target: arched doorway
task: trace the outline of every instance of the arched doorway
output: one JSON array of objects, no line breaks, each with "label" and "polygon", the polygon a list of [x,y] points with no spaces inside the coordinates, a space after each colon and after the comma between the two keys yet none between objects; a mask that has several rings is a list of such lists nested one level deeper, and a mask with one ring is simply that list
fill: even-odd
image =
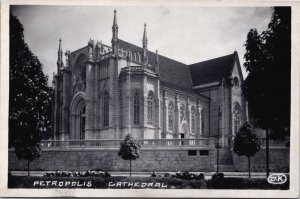
[{"label": "arched doorway", "polygon": [[70,120],[71,126],[70,124],[71,130],[70,128],[71,132],[70,139],[75,140],[84,140],[85,138],[85,133],[86,115],[85,96],[84,92],[78,92],[74,97],[71,103],[71,122]]},{"label": "arched doorway", "polygon": [[[189,136],[189,129],[186,123],[184,123],[181,125],[181,129],[180,138],[183,139],[190,137]],[[186,141],[182,141],[182,146],[184,143],[184,145],[188,144]]]}]

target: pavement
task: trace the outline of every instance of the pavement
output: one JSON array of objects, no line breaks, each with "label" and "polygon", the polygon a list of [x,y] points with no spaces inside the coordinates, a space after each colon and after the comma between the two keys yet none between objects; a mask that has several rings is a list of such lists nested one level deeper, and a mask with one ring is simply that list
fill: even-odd
[{"label": "pavement", "polygon": [[[248,178],[248,172],[223,172],[225,177],[231,177]],[[132,177],[150,177],[152,173],[153,172],[132,172]],[[111,176],[129,176],[129,171],[115,172],[117,171],[109,171],[107,172],[111,174]],[[251,178],[266,178],[266,173],[264,172],[251,172]],[[55,171],[30,171],[30,176],[42,176],[47,172],[57,172]],[[27,176],[27,171],[11,171],[11,174],[14,176]],[[189,172],[195,174],[204,173],[205,177],[205,179],[211,179],[211,176],[216,172]],[[175,173],[177,172],[157,172],[157,173],[162,175],[163,177],[164,173],[176,174]],[[289,173],[288,173],[283,173],[286,174],[288,177]],[[272,174],[274,173],[269,173]]]}]

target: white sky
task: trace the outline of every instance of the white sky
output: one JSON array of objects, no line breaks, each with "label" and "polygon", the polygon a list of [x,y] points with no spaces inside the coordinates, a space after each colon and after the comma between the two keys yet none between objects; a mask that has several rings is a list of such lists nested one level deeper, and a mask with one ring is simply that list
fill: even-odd
[{"label": "white sky", "polygon": [[[147,22],[148,49],[152,51],[158,50],[160,54],[184,63],[190,64],[226,55],[238,50],[241,66],[244,62],[243,58],[245,51],[244,46],[247,34],[251,28],[257,28],[259,32],[266,30],[271,17],[272,11],[271,7],[202,7],[194,6],[190,7],[140,6],[54,6],[39,6],[12,6],[12,13],[17,16],[23,25],[25,40],[34,54],[37,56],[43,65],[43,70],[49,77],[49,85],[52,80],[52,73],[56,71],[58,43],[59,38],[62,38],[62,42],[63,52],[67,49],[73,51],[86,45],[90,38],[101,41],[105,44],[111,45],[113,14],[114,7],[117,9],[117,18],[119,29],[119,38],[142,47],[142,40],[144,23]],[[244,77],[246,73],[243,68]]]}]

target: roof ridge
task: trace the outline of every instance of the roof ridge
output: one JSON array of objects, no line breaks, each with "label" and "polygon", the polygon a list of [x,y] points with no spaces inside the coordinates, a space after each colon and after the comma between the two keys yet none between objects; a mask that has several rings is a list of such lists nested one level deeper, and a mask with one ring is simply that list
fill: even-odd
[{"label": "roof ridge", "polygon": [[[162,57],[176,62],[187,66],[189,65],[184,63],[173,59],[165,56],[158,53],[158,55]],[[140,47],[136,45],[131,43],[119,38],[118,40],[123,41],[121,42],[125,42],[129,44],[134,46],[135,47],[140,48],[142,51],[142,47]],[[156,53],[150,50],[147,51],[154,54],[156,54]]]},{"label": "roof ridge", "polygon": [[232,54],[228,54],[223,56],[210,59],[198,62],[191,64],[187,65],[189,66],[196,65],[196,64],[208,62],[217,60],[218,59],[225,58],[231,56],[235,56],[236,55],[236,51],[235,50]]},{"label": "roof ridge", "polygon": [[190,70],[190,72],[192,79],[193,85],[200,85],[209,83],[214,82],[219,82],[222,77],[226,77],[231,74],[234,66],[235,60],[237,56],[237,52],[234,52],[231,54],[204,61],[192,64],[188,66]]}]

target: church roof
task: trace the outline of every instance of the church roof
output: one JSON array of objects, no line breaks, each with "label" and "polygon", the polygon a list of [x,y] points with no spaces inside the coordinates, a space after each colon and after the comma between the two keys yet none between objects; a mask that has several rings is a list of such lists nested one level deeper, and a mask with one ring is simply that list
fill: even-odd
[{"label": "church roof", "polygon": [[235,61],[237,57],[237,53],[236,51],[232,54],[228,55],[209,60],[189,65],[192,81],[194,86],[204,84],[220,81],[222,77],[226,77],[230,76],[234,66]]},{"label": "church roof", "polygon": [[[161,85],[165,85],[167,87],[174,88],[187,92],[200,95],[193,90],[192,89],[192,84],[191,77],[189,69],[187,65],[171,59],[163,56],[159,54],[159,69]],[[119,40],[119,48],[128,49],[129,49],[133,52],[142,52],[143,49],[137,46],[127,42],[120,39]],[[156,57],[156,53],[149,51],[148,52],[148,56],[149,64],[153,66],[155,66]]]}]

